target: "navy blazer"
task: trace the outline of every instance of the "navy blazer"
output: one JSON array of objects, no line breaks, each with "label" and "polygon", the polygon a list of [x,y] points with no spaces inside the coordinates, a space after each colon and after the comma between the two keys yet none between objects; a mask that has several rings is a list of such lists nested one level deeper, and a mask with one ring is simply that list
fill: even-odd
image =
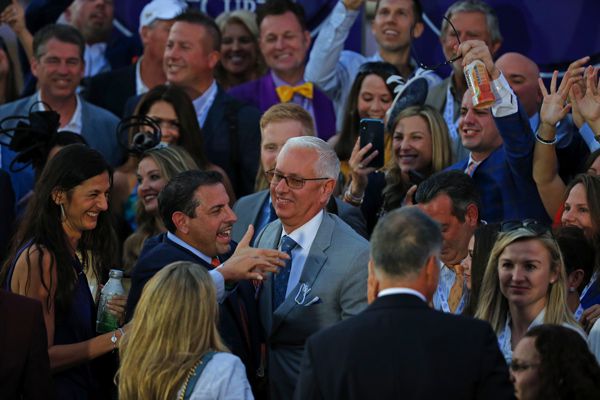
[{"label": "navy blazer", "polygon": [[315,334],[307,340],[294,399],[356,400],[361,399],[448,399],[465,400],[474,399],[499,400],[514,398],[514,390],[509,378],[508,369],[498,346],[496,336],[488,323],[480,320],[439,312],[430,308],[418,297],[408,294],[397,294],[379,297],[362,313]]},{"label": "navy blazer", "polygon": [[[219,331],[224,341],[230,350],[241,359],[245,366],[249,381],[253,382],[259,365],[261,334],[258,322],[258,313],[254,296],[255,291],[253,285],[247,281],[241,281],[220,305],[219,326]],[[211,271],[214,267],[203,260],[187,249],[168,239],[165,233],[146,239],[138,260],[132,271],[131,282],[132,282],[128,297],[126,314],[128,321],[134,316],[134,312],[145,285],[154,275],[168,264],[178,261],[189,261],[200,265]],[[240,302],[244,305],[247,315],[250,343],[246,342],[240,309]],[[232,242],[232,252],[218,257],[223,261],[227,260],[231,255],[236,244]]]},{"label": "navy blazer", "polygon": [[[543,223],[551,223],[542,203],[532,175],[533,159],[533,152],[535,141],[526,113],[519,103],[518,112],[504,117],[493,117],[504,143],[489,155],[476,169],[472,177],[481,195],[481,203],[480,218],[489,223],[501,222],[505,220],[520,220],[531,218]],[[448,169],[465,171],[468,163],[468,158],[449,167]]]}]

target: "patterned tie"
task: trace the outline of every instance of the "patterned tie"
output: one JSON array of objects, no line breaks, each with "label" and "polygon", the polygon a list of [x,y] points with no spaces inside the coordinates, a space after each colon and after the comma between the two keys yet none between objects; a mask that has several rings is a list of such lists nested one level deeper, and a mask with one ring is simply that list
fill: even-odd
[{"label": "patterned tie", "polygon": [[285,261],[285,266],[275,275],[274,282],[274,289],[273,310],[274,312],[285,299],[292,263],[292,250],[298,245],[293,239],[286,235],[282,237],[281,251],[286,253],[291,257]]},{"label": "patterned tie", "polygon": [[475,161],[471,160],[468,165],[465,171],[466,174],[472,177],[476,168],[478,165]]},{"label": "patterned tie", "polygon": [[455,279],[450,291],[448,298],[448,305],[451,312],[454,313],[460,303],[461,299],[463,295],[464,283],[464,268],[461,264],[457,264],[452,266],[447,267],[455,272]]},{"label": "patterned tie", "polygon": [[281,102],[285,103],[290,102],[296,92],[308,99],[313,99],[313,85],[310,81],[305,83],[297,86],[291,87],[293,86],[283,85],[276,88],[277,93]]}]

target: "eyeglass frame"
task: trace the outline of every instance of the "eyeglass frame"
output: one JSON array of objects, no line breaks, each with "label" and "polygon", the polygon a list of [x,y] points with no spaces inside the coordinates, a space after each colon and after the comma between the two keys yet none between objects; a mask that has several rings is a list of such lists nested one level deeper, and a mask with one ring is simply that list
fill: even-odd
[{"label": "eyeglass frame", "polygon": [[[286,175],[276,172],[275,168],[272,169],[264,172],[265,177],[267,181],[271,184],[277,185],[281,180],[285,180],[287,186],[291,189],[302,189],[307,181],[314,181],[334,179],[329,177],[311,178],[306,178]],[[290,185],[290,182],[287,180],[291,178],[301,182],[299,185]],[[278,182],[273,182],[273,181],[277,175],[280,179],[276,181]]]},{"label": "eyeglass frame", "polygon": [[[416,48],[414,45],[414,40],[411,40],[411,50],[414,56],[414,58],[418,66],[423,69],[432,71],[437,69],[445,65],[449,65],[462,58],[462,55],[457,56],[436,65],[432,67],[425,64],[419,61],[418,51],[417,53]],[[458,42],[458,46],[460,46],[461,42],[457,31],[453,24],[451,23],[450,19],[443,15],[443,19],[446,20],[454,32]],[[415,39],[413,35],[414,25],[412,25],[410,33],[411,39]]]}]

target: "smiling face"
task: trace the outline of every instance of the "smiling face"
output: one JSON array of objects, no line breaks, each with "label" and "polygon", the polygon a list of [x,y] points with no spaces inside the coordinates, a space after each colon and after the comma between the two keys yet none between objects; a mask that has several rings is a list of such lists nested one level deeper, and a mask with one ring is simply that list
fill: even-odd
[{"label": "smiling face", "polygon": [[160,126],[161,132],[161,142],[168,144],[175,144],[178,142],[180,135],[180,124],[174,107],[169,103],[160,99],[150,107],[148,111],[147,116],[151,118]]},{"label": "smiling face", "polygon": [[383,119],[393,100],[392,95],[381,77],[375,74],[371,74],[364,77],[359,92],[357,106],[359,118],[366,118]]},{"label": "smiling face", "polygon": [[588,204],[586,190],[583,184],[578,183],[571,189],[565,202],[564,209],[561,220],[563,226],[575,226],[581,228],[589,239],[593,236],[595,232]]},{"label": "smiling face", "polygon": [[497,148],[502,145],[502,139],[496,126],[490,109],[474,109],[472,102],[471,91],[468,89],[463,97],[458,124],[462,145],[471,152],[474,160],[479,161],[484,159]]},{"label": "smiling face", "polygon": [[555,282],[558,276],[557,272],[551,268],[551,256],[549,251],[539,239],[532,239],[516,241],[507,246],[499,256],[497,266],[501,291],[511,305],[523,309],[529,309],[539,312],[545,307],[551,283]]},{"label": "smiling face", "polygon": [[[414,23],[415,19],[413,4],[413,0],[381,0],[372,23],[372,32],[378,45],[383,51],[390,52],[396,52],[407,48],[411,42],[411,27]],[[419,37],[423,30],[423,26],[420,22],[415,25],[413,33],[414,37]]]},{"label": "smiling face", "polygon": [[307,31],[303,31],[302,27],[296,16],[290,11],[280,15],[268,15],[261,21],[259,42],[261,51],[268,67],[270,68],[281,78],[292,84],[296,83],[303,77],[306,55],[310,45],[310,33]]},{"label": "smiling face", "polygon": [[531,337],[524,337],[517,345],[514,350],[512,360],[513,364],[517,366],[517,370],[511,369],[511,380],[515,387],[515,395],[518,400],[533,400],[538,398],[538,393],[540,388],[541,380],[539,374],[539,366],[541,362],[541,358],[535,346],[535,338]]},{"label": "smiling face", "polygon": [[84,181],[67,193],[62,193],[55,198],[55,203],[63,205],[65,216],[62,224],[65,231],[69,237],[80,237],[83,232],[95,229],[98,221],[99,214],[108,209],[108,199],[109,191],[111,186],[108,172],[103,172],[102,174],[95,176]]},{"label": "smiling face", "polygon": [[155,215],[158,213],[158,195],[163,189],[167,182],[155,161],[150,157],[144,157],[138,165],[137,177],[138,185],[137,191],[139,200],[140,198],[146,212]]},{"label": "smiling face", "polygon": [[252,70],[257,63],[258,51],[258,46],[252,35],[243,24],[236,22],[230,22],[224,27],[221,48],[221,62],[224,69],[229,73],[233,75],[242,75]]},{"label": "smiling face", "polygon": [[186,242],[198,249],[204,254],[210,257],[215,257],[230,251],[231,234],[232,226],[236,222],[237,217],[229,206],[229,197],[222,183],[201,186],[194,192],[194,198],[199,204],[195,209],[195,217],[186,217],[185,233],[187,238]]},{"label": "smiling face", "polygon": [[74,44],[62,42],[54,38],[47,41],[43,47],[44,53],[38,58],[34,58],[31,65],[32,74],[38,79],[38,83],[41,93],[42,99],[50,102],[57,101],[63,101],[71,97],[75,96],[75,92],[83,76],[84,70],[84,65],[83,61],[80,57],[79,47]]},{"label": "smiling face", "polygon": [[171,28],[167,42],[163,63],[168,82],[182,87],[186,89],[202,93],[213,80],[213,71],[219,59],[219,52],[212,50],[212,41],[205,27],[200,25],[191,23],[178,21]]},{"label": "smiling face", "polygon": [[[291,189],[283,178],[279,183],[270,185],[270,192],[273,205],[278,216],[288,234],[306,223],[325,207],[335,185],[335,179],[306,181],[303,187],[299,189]],[[313,167],[317,161],[317,154],[315,150],[303,148],[288,148],[277,156],[276,171],[282,175],[304,178],[322,178],[317,176]]]},{"label": "smiling face", "polygon": [[427,122],[422,116],[410,116],[399,120],[396,126],[393,137],[393,149],[398,165],[402,172],[406,174],[411,170],[419,172],[427,171],[431,167],[432,155],[432,142],[431,133]]}]

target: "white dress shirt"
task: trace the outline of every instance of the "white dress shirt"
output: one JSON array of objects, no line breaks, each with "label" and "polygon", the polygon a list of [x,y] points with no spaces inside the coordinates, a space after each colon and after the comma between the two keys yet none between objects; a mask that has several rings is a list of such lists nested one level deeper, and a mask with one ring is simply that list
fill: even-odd
[{"label": "white dress shirt", "polygon": [[413,289],[407,288],[387,288],[382,290],[378,293],[378,297],[381,297],[389,295],[403,294],[407,294],[415,296],[427,303],[427,301],[424,295],[418,291]]},{"label": "white dress shirt", "polygon": [[291,290],[299,283],[302,272],[311,247],[323,219],[324,212],[321,210],[311,219],[303,225],[289,234],[283,228],[281,237],[286,235],[293,239],[298,244],[292,251],[292,262],[291,269],[286,292],[286,297],[289,295]]},{"label": "white dress shirt", "polygon": [[207,117],[208,111],[211,107],[215,99],[218,89],[215,79],[209,87],[202,95],[197,98],[193,100],[193,104],[196,111],[199,124],[202,128],[204,125],[204,123]]}]

